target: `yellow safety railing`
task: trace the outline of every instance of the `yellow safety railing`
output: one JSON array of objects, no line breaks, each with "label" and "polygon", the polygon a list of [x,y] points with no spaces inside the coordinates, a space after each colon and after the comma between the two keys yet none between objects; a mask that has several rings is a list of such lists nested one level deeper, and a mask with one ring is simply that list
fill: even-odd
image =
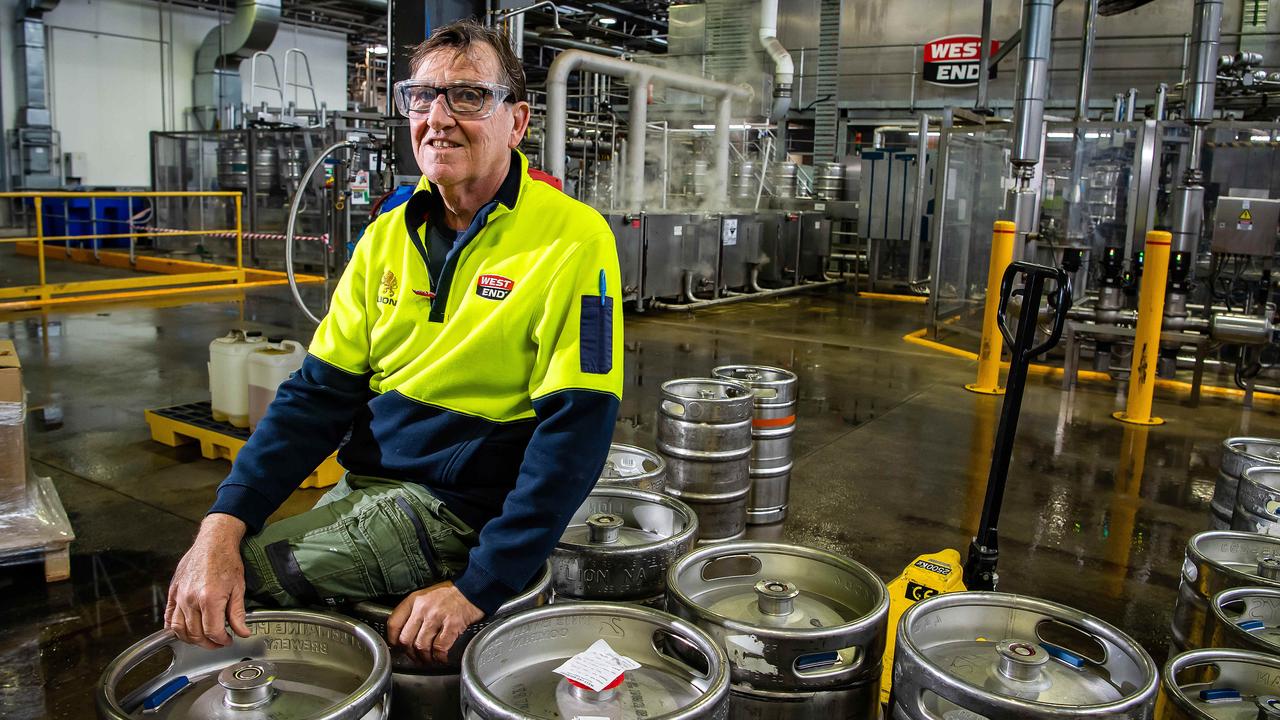
[{"label": "yellow safety railing", "polygon": [[[31,199],[34,213],[35,235],[26,237],[0,237],[0,243],[18,244],[19,253],[30,254],[33,246],[37,262],[38,284],[0,288],[0,301],[18,301],[0,303],[0,309],[57,304],[67,302],[137,298],[157,295],[225,290],[231,288],[281,284],[286,281],[283,273],[244,268],[243,195],[233,191],[113,191],[96,192],[35,191],[31,192],[0,192],[0,198]],[[223,229],[133,229],[132,220],[114,221],[129,223],[129,231],[118,233],[50,236],[44,233],[45,201],[51,198],[79,199],[120,198],[189,198],[193,197],[223,199],[234,204],[234,227]],[[48,283],[47,262],[50,256],[45,246],[51,242],[84,242],[126,238],[130,240],[129,253],[76,249],[69,245],[54,258],[77,260],[153,274],[109,279]],[[234,238],[235,265],[226,265],[135,254],[134,247],[138,238],[200,236],[218,235]],[[299,282],[322,282],[322,278],[300,274]],[[96,216],[87,222],[100,222]]]}]

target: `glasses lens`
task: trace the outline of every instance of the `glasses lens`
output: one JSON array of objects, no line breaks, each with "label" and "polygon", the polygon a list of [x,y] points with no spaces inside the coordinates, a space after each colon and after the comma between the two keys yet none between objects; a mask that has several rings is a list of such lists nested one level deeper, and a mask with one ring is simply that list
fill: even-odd
[{"label": "glasses lens", "polygon": [[448,88],[446,98],[452,110],[458,113],[469,114],[478,114],[485,110],[490,93],[487,89],[473,86],[455,86]]},{"label": "glasses lens", "polygon": [[415,113],[429,113],[433,102],[437,94],[435,89],[431,87],[411,86],[405,89],[405,99],[408,112]]}]

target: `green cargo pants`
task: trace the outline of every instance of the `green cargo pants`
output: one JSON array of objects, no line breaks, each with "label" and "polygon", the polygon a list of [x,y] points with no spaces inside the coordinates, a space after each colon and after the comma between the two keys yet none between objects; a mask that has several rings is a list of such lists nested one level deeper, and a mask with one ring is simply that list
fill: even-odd
[{"label": "green cargo pants", "polygon": [[459,575],[467,564],[469,549],[476,544],[477,534],[424,488],[415,483],[348,474],[309,511],[268,525],[258,534],[245,539],[240,546],[245,565],[248,599],[268,606],[301,607],[323,604],[332,606],[372,599],[396,601],[404,595]]}]

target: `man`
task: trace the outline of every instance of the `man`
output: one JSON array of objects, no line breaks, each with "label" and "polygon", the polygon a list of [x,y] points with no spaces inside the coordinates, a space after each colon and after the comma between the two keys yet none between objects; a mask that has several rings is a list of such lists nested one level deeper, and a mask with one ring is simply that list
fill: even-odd
[{"label": "man", "polygon": [[[389,622],[388,641],[422,660],[442,661],[459,634],[523,588],[548,557],[569,519],[591,489],[606,457],[621,393],[621,320],[618,260],[612,233],[598,213],[527,175],[527,159],[516,150],[530,120],[521,64],[499,33],[465,20],[442,27],[414,51],[412,79],[395,85],[396,105],[408,118],[416,158],[424,176],[411,200],[379,217],[360,240],[300,371],[281,386],[274,403],[240,455],[171,583],[165,622],[182,640],[210,648],[231,642],[224,625],[245,637],[244,594],[276,605],[338,604],[370,597],[402,597]],[[265,520],[349,432],[338,458],[349,474],[309,512],[263,527]]]}]

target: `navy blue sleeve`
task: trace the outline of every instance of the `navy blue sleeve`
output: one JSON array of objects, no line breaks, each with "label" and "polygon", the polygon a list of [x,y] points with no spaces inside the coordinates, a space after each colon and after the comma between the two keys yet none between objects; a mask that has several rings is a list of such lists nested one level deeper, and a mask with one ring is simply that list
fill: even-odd
[{"label": "navy blue sleeve", "polygon": [[229,514],[245,522],[251,535],[259,532],[270,514],[338,447],[360,408],[367,404],[370,394],[369,375],[355,375],[339,369],[311,355],[307,355],[301,368],[280,386],[264,417],[237,456],[230,474],[219,486],[216,501],[208,512]]},{"label": "navy blue sleeve", "polygon": [[469,557],[469,565],[454,585],[487,616],[493,613],[502,603],[523,589],[550,555],[572,517],[596,483],[608,454],[619,405],[618,397],[606,392],[574,389],[557,392],[532,401],[539,422],[527,447],[514,489],[506,497],[501,514],[485,525]]}]

